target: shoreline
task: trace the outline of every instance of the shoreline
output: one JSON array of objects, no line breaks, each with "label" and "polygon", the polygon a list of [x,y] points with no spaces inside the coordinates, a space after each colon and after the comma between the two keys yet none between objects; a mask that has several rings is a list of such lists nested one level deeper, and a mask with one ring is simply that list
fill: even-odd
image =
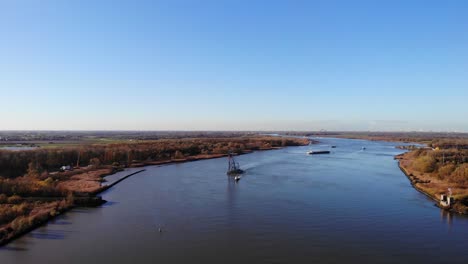
[{"label": "shoreline", "polygon": [[[394,160],[398,160],[398,166],[408,179],[412,187],[435,202],[435,206],[445,211],[462,215],[468,215],[468,188],[465,184],[461,184],[442,178],[435,172],[424,173],[420,171],[413,169],[412,165],[415,160],[412,154],[421,149],[426,151],[429,150],[439,150],[439,148],[435,148],[433,144],[439,140],[458,140],[443,135],[429,137],[425,135],[402,135],[387,133],[388,134],[376,133],[363,133],[353,134],[321,135],[325,138],[341,138],[362,140],[398,143],[403,145],[395,147],[399,149],[404,150],[404,152],[394,156]],[[455,195],[453,195],[454,201],[450,206],[444,206],[440,204],[440,194],[448,194],[450,188]],[[457,146],[457,143],[451,143],[450,147]]]},{"label": "shoreline", "polygon": [[[435,202],[434,205],[439,208],[445,211],[462,215],[468,215],[468,207],[466,204],[466,199],[460,199],[456,198],[453,204],[449,207],[445,207],[440,204],[439,193],[456,184],[451,184],[451,183],[432,178],[435,175],[427,175],[418,171],[412,171],[412,169],[405,167],[405,162],[409,163],[413,162],[413,159],[407,156],[409,155],[418,149],[429,149],[430,140],[412,139],[408,138],[402,139],[398,137],[380,136],[372,136],[364,135],[366,136],[346,135],[325,135],[324,138],[341,138],[359,140],[377,141],[406,144],[412,144],[410,145],[406,145],[396,146],[396,148],[406,151],[393,157],[398,161],[398,166],[403,173],[408,179],[412,187],[419,192]],[[417,172],[421,175],[416,176]],[[424,185],[426,184],[430,185],[430,187]]]},{"label": "shoreline", "polygon": [[401,161],[398,157],[403,154],[399,154],[394,157],[397,161],[398,159],[398,166],[403,173],[408,179],[412,187],[432,200],[436,202],[438,202],[438,200],[430,194],[422,189],[418,186],[416,184],[418,183],[412,178],[413,176],[413,174],[407,171],[408,170],[401,165]]},{"label": "shoreline", "polygon": [[[133,164],[127,168],[143,168],[153,166],[165,166],[184,163],[221,158],[229,156],[226,154],[211,154],[209,155],[204,155],[199,157],[195,156],[191,156],[183,159],[176,159],[161,161],[156,161],[140,163]],[[122,177],[122,178],[111,184],[103,186],[98,190],[92,193],[93,195],[97,195],[109,189],[119,183],[123,180],[129,177],[144,171],[146,170],[144,169],[138,171]],[[250,151],[246,151],[243,153],[236,154],[235,156],[247,155],[259,151],[264,151],[277,150],[282,149],[286,147],[298,147],[296,146],[286,146],[284,147],[274,147],[266,149],[261,149]],[[107,174],[101,178],[105,179],[105,177],[113,175],[126,169],[123,169],[110,174]]]},{"label": "shoreline", "polygon": [[[64,214],[73,209],[81,207],[99,207],[106,203],[99,194],[103,193],[116,185],[122,181],[134,175],[146,170],[142,169],[124,176],[111,184],[104,186],[93,192],[90,192],[88,197],[81,197],[81,199],[88,199],[88,203],[83,203],[79,205],[75,204],[61,209],[54,215],[48,214],[46,218],[42,219],[18,233],[10,237],[0,240],[0,249],[6,246],[10,243],[33,231],[38,228],[47,224],[51,221],[59,216]],[[144,163],[137,163],[128,167],[129,168],[135,168],[151,166],[162,166],[190,162],[227,157],[229,154],[213,154],[209,155],[205,155],[198,157],[194,156],[181,159],[176,159],[161,161],[156,161]],[[298,145],[294,146],[274,147],[247,151],[236,155],[244,155],[253,153],[257,151],[264,151],[277,150],[289,147],[298,147],[303,145]],[[103,179],[108,176],[121,172],[123,170],[118,170],[112,173],[102,175],[101,178]],[[75,199],[80,199],[80,197],[76,197]]]},{"label": "shoreline", "polygon": [[[423,194],[435,202],[435,206],[441,209],[452,213],[456,213],[460,215],[468,215],[468,211],[462,211],[454,207],[455,206],[445,207],[441,206],[439,202],[440,202],[439,198],[434,194],[432,194],[423,188],[420,184],[430,184],[432,180],[421,180],[412,172],[402,164],[402,161],[411,161],[404,156],[412,152],[407,150],[407,152],[394,156],[394,160],[398,160],[398,166],[403,173],[408,179],[412,187],[419,192]],[[454,205],[461,203],[456,199]],[[464,206],[463,204],[460,206]]]},{"label": "shoreline", "polygon": [[[28,227],[16,234],[10,237],[2,239],[0,242],[0,249],[17,239],[33,231],[38,228],[47,224],[51,221],[73,209],[83,207],[98,207],[106,203],[99,194],[103,193],[116,185],[122,181],[134,175],[145,171],[144,167],[149,166],[163,166],[189,162],[227,157],[229,154],[206,154],[208,155],[191,156],[181,159],[175,159],[158,161],[142,162],[133,164],[127,168],[138,168],[142,167],[143,169],[134,172],[130,172],[114,182],[108,185],[103,186],[93,192],[89,192],[88,196],[76,197],[73,204],[65,208],[57,209],[56,213],[52,215],[48,213],[47,217],[40,219],[32,225]],[[402,149],[406,152],[394,156],[394,160],[398,160],[398,166],[403,173],[408,179],[413,188],[435,202],[434,205],[446,211],[463,215],[467,215],[467,213],[459,211],[453,208],[445,208],[440,206],[437,197],[423,189],[420,185],[426,183],[415,176],[413,172],[405,167],[404,160],[408,161],[411,160],[404,155],[412,152],[412,150]],[[246,151],[237,155],[244,155],[253,153],[259,151],[276,150],[294,146],[285,146],[281,147],[275,147],[260,149]],[[112,173],[104,174],[99,176],[102,180],[106,177],[123,171],[121,170],[117,170]],[[386,140],[370,140],[373,141],[388,141]],[[392,142],[403,142],[401,141],[389,141]],[[100,170],[97,167],[94,171]],[[299,147],[304,145],[295,145]],[[81,200],[81,202],[77,202],[77,200]],[[365,139],[357,139],[360,140],[367,140]],[[66,198],[63,196],[62,200]]]}]

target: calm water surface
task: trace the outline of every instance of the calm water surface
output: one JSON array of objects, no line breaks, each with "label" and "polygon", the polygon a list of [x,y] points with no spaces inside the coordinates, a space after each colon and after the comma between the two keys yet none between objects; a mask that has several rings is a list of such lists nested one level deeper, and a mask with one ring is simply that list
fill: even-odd
[{"label": "calm water surface", "polygon": [[[316,149],[329,149],[329,145],[337,145],[330,155],[306,156],[307,147],[294,147],[239,156],[238,160],[247,173],[237,184],[225,175],[227,163],[225,158],[158,167],[147,167],[145,171],[122,182],[104,194],[107,204],[99,208],[77,209],[34,231],[0,250],[0,263],[61,263],[237,263],[241,262],[254,263],[468,263],[468,218],[445,213],[433,206],[433,202],[412,188],[407,178],[399,169],[392,157],[401,152],[391,143],[341,139],[321,139],[322,143],[312,147]],[[110,182],[125,174],[110,176]],[[157,232],[160,225],[163,233]]]}]

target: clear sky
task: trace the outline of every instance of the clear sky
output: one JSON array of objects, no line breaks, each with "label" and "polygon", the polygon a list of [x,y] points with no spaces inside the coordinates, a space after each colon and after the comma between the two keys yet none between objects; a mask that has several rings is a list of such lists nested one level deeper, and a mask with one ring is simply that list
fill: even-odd
[{"label": "clear sky", "polygon": [[0,129],[165,130],[405,130],[468,131],[468,1],[411,0],[397,1],[273,1],[201,1],[128,1],[106,0],[94,1],[2,0],[0,7]]}]

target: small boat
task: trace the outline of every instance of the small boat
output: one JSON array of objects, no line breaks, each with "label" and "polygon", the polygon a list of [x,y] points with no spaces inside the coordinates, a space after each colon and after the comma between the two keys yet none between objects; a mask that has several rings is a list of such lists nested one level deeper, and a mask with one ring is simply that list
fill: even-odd
[{"label": "small boat", "polygon": [[308,155],[323,154],[330,154],[330,151],[323,150],[320,150],[316,151],[308,151],[307,153]]},{"label": "small boat", "polygon": [[362,150],[366,150],[366,148],[364,147],[362,147]]},{"label": "small boat", "polygon": [[240,180],[242,178],[239,176],[235,176],[234,179],[236,182]]},{"label": "small boat", "polygon": [[331,148],[336,148],[336,146],[334,145],[332,145]]}]

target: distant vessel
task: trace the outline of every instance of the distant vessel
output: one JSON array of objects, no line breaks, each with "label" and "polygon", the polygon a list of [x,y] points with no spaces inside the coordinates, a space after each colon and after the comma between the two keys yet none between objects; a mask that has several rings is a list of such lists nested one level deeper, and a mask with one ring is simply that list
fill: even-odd
[{"label": "distant vessel", "polygon": [[330,154],[330,151],[322,150],[314,151],[310,150],[312,151],[308,151],[307,154],[311,155],[320,154]]},{"label": "distant vessel", "polygon": [[240,180],[241,177],[239,176],[235,176],[234,180],[236,181],[236,182]]},{"label": "distant vessel", "polygon": [[[330,152],[331,151],[323,150],[319,150],[315,151],[311,150],[306,152],[308,155],[323,154],[329,154]],[[312,141],[309,141],[309,146],[312,146]]]},{"label": "distant vessel", "polygon": [[364,147],[362,147],[362,150],[366,150],[366,148]]},{"label": "distant vessel", "polygon": [[[231,176],[235,176],[241,174],[245,172],[240,168],[240,167],[239,163],[236,162],[231,152],[228,155],[228,168],[227,175]],[[240,177],[236,180],[236,181],[240,179]]]},{"label": "distant vessel", "polygon": [[336,146],[334,145],[332,145],[331,148],[336,148]]}]

